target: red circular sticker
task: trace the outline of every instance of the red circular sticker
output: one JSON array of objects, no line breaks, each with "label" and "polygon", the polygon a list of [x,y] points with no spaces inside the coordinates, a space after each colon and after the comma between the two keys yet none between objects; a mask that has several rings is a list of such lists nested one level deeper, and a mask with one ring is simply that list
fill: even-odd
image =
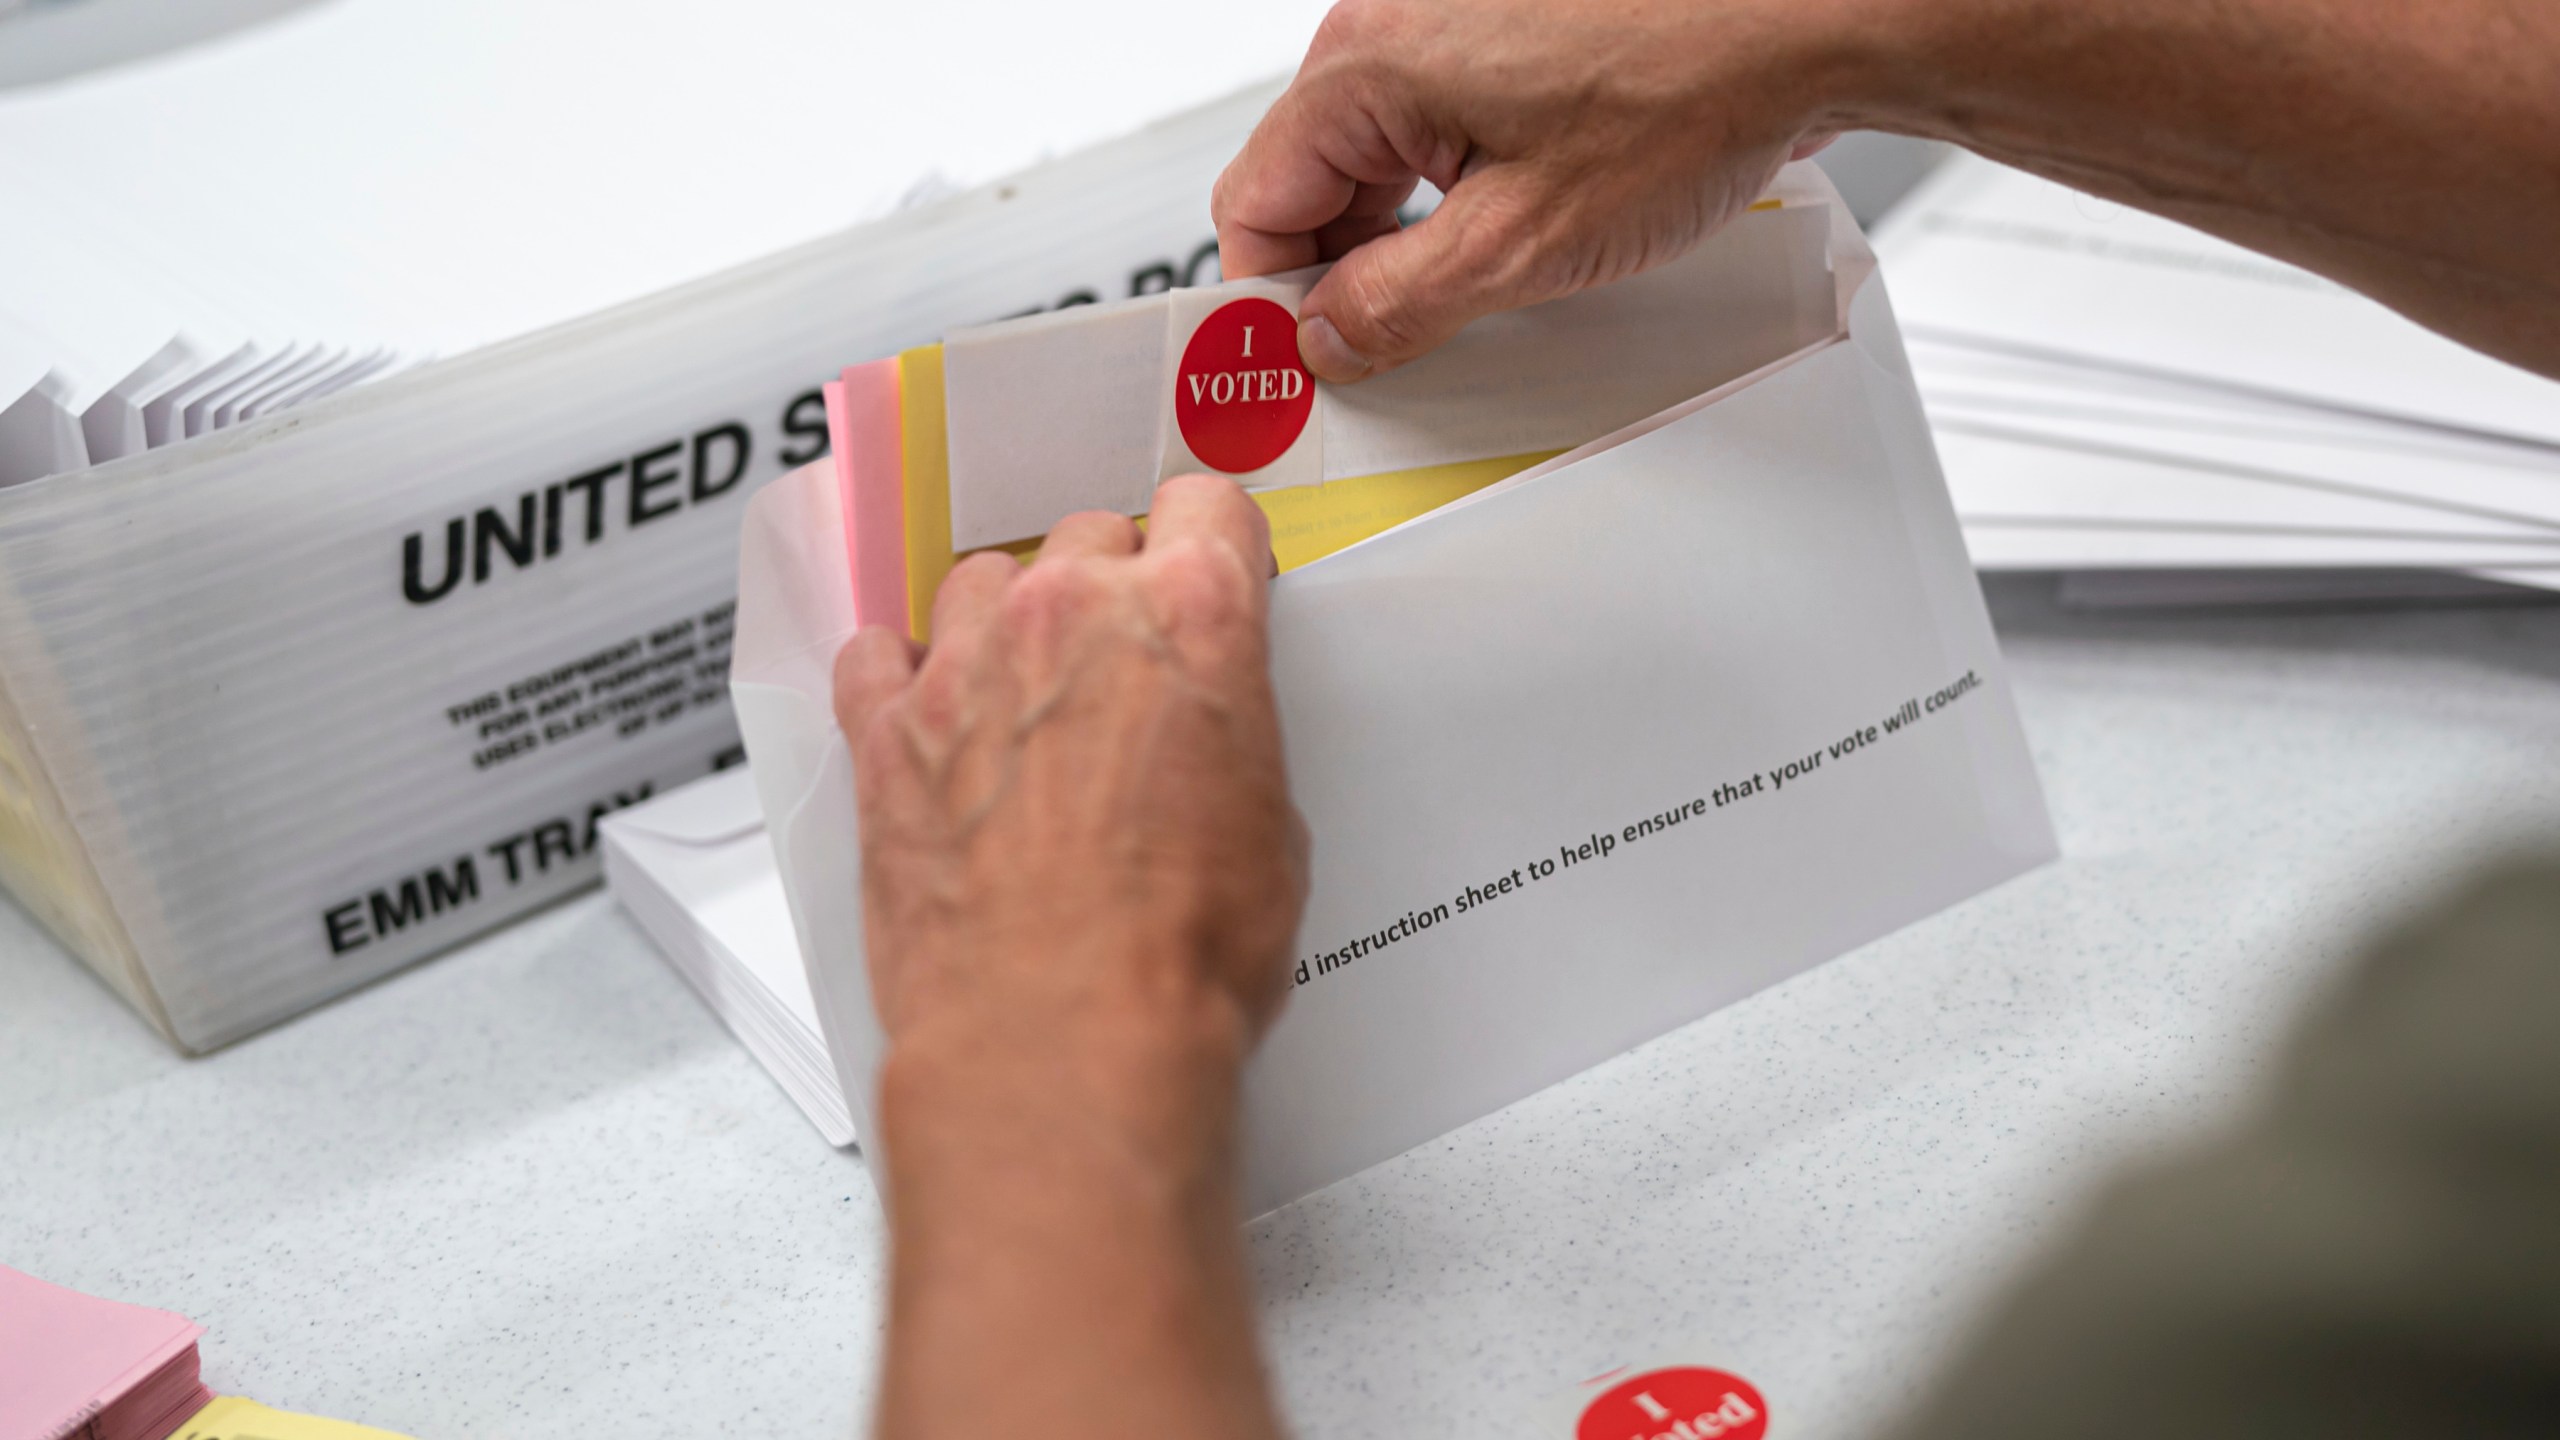
[{"label": "red circular sticker", "polygon": [[1312,411],[1313,387],[1296,348],[1296,321],[1284,307],[1269,299],[1245,298],[1221,306],[1199,324],[1185,350],[1176,377],[1175,416],[1185,443],[1202,463],[1227,475],[1256,471],[1278,460],[1300,436]]},{"label": "red circular sticker", "polygon": [[1587,1406],[1577,1425],[1577,1440],[1762,1440],[1766,1430],[1766,1404],[1757,1389],[1736,1375],[1712,1369],[1686,1366],[1652,1370],[1616,1384]]}]

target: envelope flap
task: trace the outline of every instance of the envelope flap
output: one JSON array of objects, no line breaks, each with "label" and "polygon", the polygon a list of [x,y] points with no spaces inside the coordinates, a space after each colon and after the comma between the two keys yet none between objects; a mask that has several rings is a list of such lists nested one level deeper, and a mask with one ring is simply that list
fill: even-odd
[{"label": "envelope flap", "polygon": [[680,787],[664,795],[606,817],[600,824],[608,831],[690,846],[718,846],[753,834],[765,825],[751,774],[743,769],[730,769]]},{"label": "envelope flap", "polygon": [[[1825,274],[1794,276],[1798,287],[1819,280],[1836,323],[1825,334],[1800,333],[1806,344],[1696,392],[1430,512],[1335,553],[1344,554],[1529,485],[1721,403],[1802,364],[1844,341],[1857,347],[1888,374],[1912,387],[1910,368],[1873,251],[1827,176],[1809,162],[1787,165],[1771,188],[1770,197],[1801,214],[1823,216]],[[1363,386],[1364,393],[1381,394],[1392,377]]]},{"label": "envelope flap", "polygon": [[789,687],[734,681],[730,693],[750,755],[754,787],[765,823],[780,847],[793,816],[806,805],[817,775],[833,752],[844,748],[832,714],[809,695]]},{"label": "envelope flap", "polygon": [[731,664],[732,678],[787,685],[821,697],[831,693],[833,656],[856,627],[854,587],[840,489],[832,462],[822,458],[772,481],[750,500],[742,525],[738,608]]},{"label": "envelope flap", "polygon": [[1089,509],[1141,515],[1159,479],[1200,468],[1228,474],[1249,490],[1267,491],[1567,450],[1841,333],[1852,282],[1873,266],[1853,223],[1818,169],[1795,165],[1781,174],[1768,199],[1686,254],[1643,273],[1536,305],[1479,318],[1430,354],[1353,387],[1313,384],[1295,352],[1298,309],[1325,266],[952,331],[941,351],[949,506],[951,547],[960,552],[1035,538],[1066,514]]}]

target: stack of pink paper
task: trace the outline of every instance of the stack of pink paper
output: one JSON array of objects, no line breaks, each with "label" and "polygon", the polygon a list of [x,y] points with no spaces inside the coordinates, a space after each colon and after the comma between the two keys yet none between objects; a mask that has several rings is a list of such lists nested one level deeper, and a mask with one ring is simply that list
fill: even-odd
[{"label": "stack of pink paper", "polygon": [[214,1398],[199,1379],[198,1326],[173,1313],[91,1297],[0,1266],[0,1440],[161,1440]]}]

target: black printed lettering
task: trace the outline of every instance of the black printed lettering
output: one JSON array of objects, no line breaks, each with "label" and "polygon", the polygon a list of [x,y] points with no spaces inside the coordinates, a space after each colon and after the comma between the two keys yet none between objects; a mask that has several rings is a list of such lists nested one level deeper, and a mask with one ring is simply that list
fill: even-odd
[{"label": "black printed lettering", "polygon": [[827,453],[829,441],[822,390],[811,389],[795,397],[783,412],[781,430],[790,439],[778,452],[783,467],[794,468],[806,464]]},{"label": "black printed lettering", "polygon": [[583,534],[586,543],[594,544],[603,538],[605,509],[602,489],[624,468],[619,460],[612,465],[574,477],[564,483],[564,489],[582,494],[585,502]]},{"label": "black printed lettering", "polygon": [[378,939],[386,939],[479,900],[481,894],[473,857],[465,854],[448,866],[432,866],[374,889],[361,898],[344,901],[323,911],[323,927],[332,955],[342,955],[364,947]]},{"label": "black printed lettering", "polygon": [[377,890],[369,896],[374,929],[378,933],[386,934],[426,920],[428,913],[423,887],[415,877],[401,881],[395,890]]},{"label": "black printed lettering", "polygon": [[363,901],[347,901],[324,912],[324,925],[333,955],[342,955],[363,947],[370,942],[364,931],[362,920]]},{"label": "black printed lettering", "polygon": [[403,549],[403,595],[410,603],[418,605],[430,604],[452,591],[463,576],[466,521],[458,517],[447,522],[445,532],[445,560],[442,580],[432,585],[425,584],[422,578],[424,541],[421,534],[413,533],[405,537]]},{"label": "black printed lettering", "polygon": [[506,514],[493,507],[482,507],[473,518],[474,583],[486,583],[492,572],[492,546],[502,549],[518,569],[534,563],[536,543],[535,512],[537,496],[529,493],[520,498],[516,528],[509,529]]},{"label": "black printed lettering", "polygon": [[[735,422],[725,422],[697,433],[692,440],[692,470],[690,499],[697,504],[717,497],[735,487],[747,471],[753,448],[750,434],[746,427]],[[718,478],[713,480],[714,456],[725,450],[726,464]]]},{"label": "black printed lettering", "polygon": [[1218,242],[1213,238],[1203,242],[1191,253],[1182,269],[1181,284],[1185,288],[1217,282],[1223,277],[1218,265],[1219,255]]},{"label": "black printed lettering", "polygon": [[425,875],[430,910],[439,914],[477,899],[480,895],[474,860],[468,855],[458,857],[450,872],[431,869]]},{"label": "black printed lettering", "polygon": [[545,559],[557,556],[561,548],[561,518],[565,486],[553,484],[543,491],[543,539],[542,553]]},{"label": "black printed lettering", "polygon": [[[634,528],[675,513],[682,508],[682,498],[672,497],[662,504],[652,504],[649,498],[653,492],[675,485],[682,480],[682,472],[671,463],[683,448],[680,442],[671,441],[631,457],[628,488],[628,523]],[[651,468],[661,464],[669,466],[661,473]]]},{"label": "black printed lettering", "polygon": [[575,831],[567,821],[552,821],[536,827],[532,833],[534,856],[537,870],[548,874],[555,859],[565,863],[576,859]]},{"label": "black printed lettering", "polygon": [[531,838],[526,834],[520,833],[502,838],[486,847],[486,853],[500,859],[505,867],[507,883],[511,886],[521,883],[524,871],[517,851]]}]

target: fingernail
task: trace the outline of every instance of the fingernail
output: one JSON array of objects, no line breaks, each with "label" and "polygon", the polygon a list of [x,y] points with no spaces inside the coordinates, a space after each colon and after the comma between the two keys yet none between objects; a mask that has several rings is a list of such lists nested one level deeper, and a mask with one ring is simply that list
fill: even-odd
[{"label": "fingernail", "polygon": [[1298,338],[1302,362],[1318,379],[1333,383],[1345,383],[1358,380],[1370,372],[1373,367],[1369,359],[1349,346],[1329,319],[1319,315],[1306,318],[1300,324]]}]

